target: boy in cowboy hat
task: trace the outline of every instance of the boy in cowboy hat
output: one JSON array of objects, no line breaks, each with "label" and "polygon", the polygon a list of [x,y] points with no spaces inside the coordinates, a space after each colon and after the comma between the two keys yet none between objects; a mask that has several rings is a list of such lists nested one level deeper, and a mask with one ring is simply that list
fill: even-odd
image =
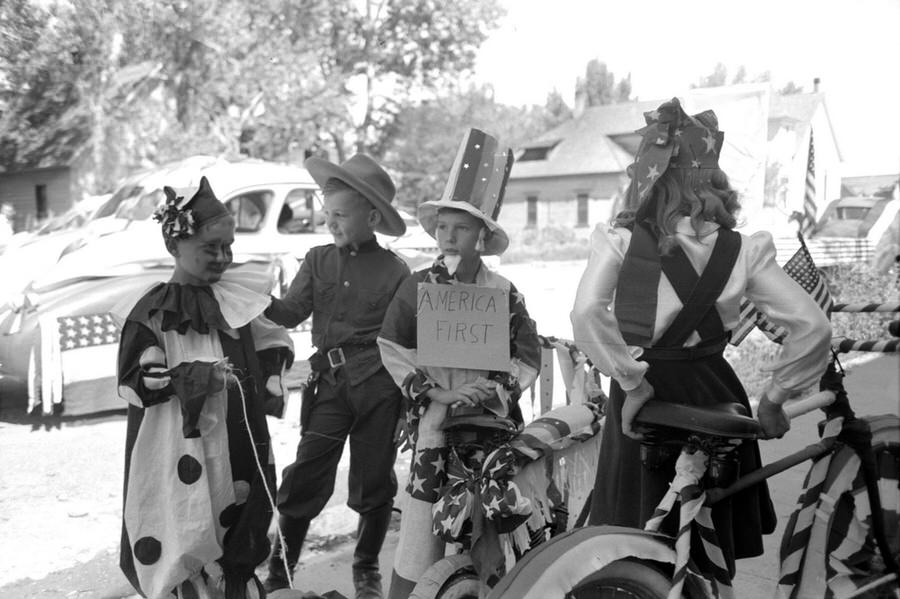
[{"label": "boy in cowboy hat", "polygon": [[[511,151],[499,152],[497,139],[473,128],[462,141],[442,198],[421,204],[418,214],[420,223],[437,242],[441,253],[430,268],[415,272],[401,285],[388,310],[378,341],[384,363],[408,402],[407,421],[413,454],[390,590],[391,599],[407,598],[425,570],[444,555],[444,541],[433,533],[432,508],[438,500],[438,492],[447,480],[446,465],[449,453],[442,428],[451,407],[482,406],[521,425],[522,416],[517,404],[521,392],[533,383],[539,370],[540,347],[534,323],[525,308],[524,299],[510,281],[485,267],[481,255],[500,255],[510,244],[507,235],[497,222],[506,182],[513,160]],[[417,353],[417,289],[420,282],[446,285],[469,284],[506,290],[509,300],[509,372],[420,365]]]},{"label": "boy in cowboy hat", "polygon": [[345,439],[350,438],[349,506],[360,514],[358,536],[352,569],[357,599],[381,598],[378,558],[389,524],[397,485],[393,470],[395,456],[394,437],[402,396],[381,361],[376,342],[389,301],[410,271],[401,259],[377,243],[375,232],[397,237],[405,232],[405,223],[391,204],[396,189],[389,175],[367,155],[358,154],[339,165],[312,156],[304,165],[323,190],[325,221],[335,242],[309,250],[284,299],[274,299],[265,314],[278,324],[293,328],[312,315],[312,340],[317,350],[310,360],[312,375],[302,408],[302,433],[295,462],[285,468],[277,499],[284,546],[279,543],[270,560],[267,590],[287,587],[310,524],[329,501]]}]

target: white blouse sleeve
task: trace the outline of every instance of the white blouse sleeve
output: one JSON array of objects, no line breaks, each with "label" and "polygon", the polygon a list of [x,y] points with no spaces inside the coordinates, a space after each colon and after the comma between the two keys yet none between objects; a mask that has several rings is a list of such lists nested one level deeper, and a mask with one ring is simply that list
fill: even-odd
[{"label": "white blouse sleeve", "polygon": [[648,363],[635,360],[642,354],[642,348],[625,344],[612,308],[619,273],[630,239],[629,231],[598,224],[591,238],[591,251],[586,268],[579,284],[571,317],[576,345],[586,354],[601,373],[615,379],[624,390],[631,390],[639,385],[648,367]]},{"label": "white blouse sleeve", "polygon": [[775,262],[776,252],[771,234],[767,232],[758,232],[749,237],[748,251],[746,296],[774,323],[784,328],[788,333],[782,347],[773,362],[763,367],[764,371],[772,371],[772,383],[776,396],[769,398],[781,402],[789,392],[803,390],[817,381],[825,370],[829,354],[831,338],[831,326],[827,316],[811,296]]}]

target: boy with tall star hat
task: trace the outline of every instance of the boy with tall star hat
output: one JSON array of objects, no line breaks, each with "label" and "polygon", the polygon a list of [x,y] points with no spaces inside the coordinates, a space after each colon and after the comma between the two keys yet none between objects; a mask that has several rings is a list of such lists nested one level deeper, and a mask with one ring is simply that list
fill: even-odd
[{"label": "boy with tall star hat", "polygon": [[269,498],[274,493],[275,472],[265,414],[269,403],[283,404],[281,374],[293,361],[293,346],[285,330],[262,316],[270,298],[243,286],[229,270],[236,221],[217,198],[205,176],[196,188],[180,192],[166,186],[166,201],[154,217],[161,223],[163,242],[176,263],[169,282],[155,284],[136,301],[123,300],[113,313],[124,316],[118,358],[118,394],[128,402],[120,566],[128,580],[142,596],[153,598],[172,597],[253,598],[263,596],[262,585],[253,571],[269,554],[268,528],[273,514]]},{"label": "boy with tall star hat", "polygon": [[[419,208],[418,218],[425,230],[437,241],[440,254],[431,267],[414,273],[401,285],[388,310],[378,341],[385,366],[401,389],[407,406],[406,419],[413,452],[389,597],[395,599],[407,598],[425,570],[444,555],[445,541],[433,533],[433,508],[447,479],[448,452],[442,427],[451,409],[483,407],[520,427],[523,417],[517,403],[522,391],[534,383],[539,369],[540,347],[534,323],[529,316],[522,296],[509,280],[485,267],[481,255],[501,255],[509,245],[509,238],[497,221],[513,157],[510,150],[500,151],[497,139],[477,129],[470,129],[462,140],[441,200],[424,202]],[[417,291],[420,283],[447,285],[470,284],[504,290],[508,298],[510,365],[503,371],[424,365],[419,360],[417,334]]]},{"label": "boy with tall star hat", "polygon": [[295,461],[285,469],[278,493],[279,524],[284,536],[269,561],[268,590],[288,587],[311,521],[320,513],[332,495],[338,465],[346,439],[350,439],[349,506],[359,514],[358,535],[352,568],[357,599],[382,598],[378,557],[389,526],[397,485],[393,467],[396,455],[394,436],[401,405],[400,392],[383,366],[376,342],[389,301],[410,271],[401,259],[377,243],[375,232],[397,237],[405,232],[405,224],[391,203],[396,190],[390,176],[369,155],[357,154],[339,165],[317,157],[308,158],[304,165],[323,190],[326,224],[335,242],[309,250],[284,299],[274,299],[265,314],[282,326],[294,327],[312,316],[312,340],[317,350],[309,360],[313,372],[301,410],[302,431]]}]

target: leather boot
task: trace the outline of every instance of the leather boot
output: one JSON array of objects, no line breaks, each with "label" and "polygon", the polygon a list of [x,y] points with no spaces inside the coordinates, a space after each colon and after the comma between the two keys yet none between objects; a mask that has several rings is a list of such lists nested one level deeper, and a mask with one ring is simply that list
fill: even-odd
[{"label": "leather boot", "polygon": [[[285,552],[277,533],[272,554],[268,562],[268,575],[263,585],[267,593],[279,589],[290,588],[294,569],[299,558],[302,546],[310,524],[310,520],[305,518],[295,518],[280,514],[278,524],[283,536],[286,547]],[[287,571],[284,562],[286,558],[287,564]]]},{"label": "leather boot", "polygon": [[359,519],[358,536],[353,563],[353,578],[355,590],[355,599],[383,599],[378,557],[387,533],[391,519],[393,505],[389,503],[381,507],[361,515]]}]

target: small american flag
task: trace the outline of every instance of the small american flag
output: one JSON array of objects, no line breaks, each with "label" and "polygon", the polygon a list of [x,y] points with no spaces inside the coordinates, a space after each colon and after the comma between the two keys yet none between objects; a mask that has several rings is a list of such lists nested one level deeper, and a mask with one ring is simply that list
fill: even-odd
[{"label": "small american flag", "polygon": [[[783,268],[786,273],[810,294],[822,310],[829,315],[833,306],[833,301],[825,281],[821,276],[803,240],[803,235],[799,235],[801,243],[800,247]],[[787,331],[769,320],[749,299],[743,298],[741,304],[741,312],[739,324],[733,331],[731,341],[732,345],[739,345],[755,325],[772,340],[781,344],[787,336]]]}]

